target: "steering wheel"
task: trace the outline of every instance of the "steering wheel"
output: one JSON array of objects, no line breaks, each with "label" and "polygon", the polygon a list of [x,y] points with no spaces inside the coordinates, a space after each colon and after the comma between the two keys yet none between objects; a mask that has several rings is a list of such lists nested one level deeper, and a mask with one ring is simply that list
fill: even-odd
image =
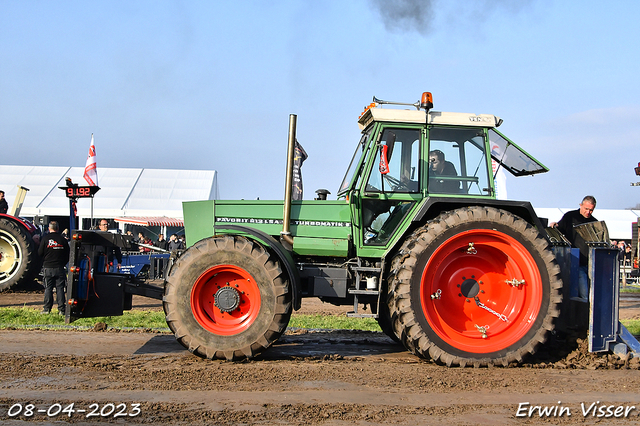
[{"label": "steering wheel", "polygon": [[400,190],[404,190],[409,191],[410,189],[407,184],[406,184],[402,182],[396,178],[388,174],[385,174],[383,178],[387,180],[394,191]]}]

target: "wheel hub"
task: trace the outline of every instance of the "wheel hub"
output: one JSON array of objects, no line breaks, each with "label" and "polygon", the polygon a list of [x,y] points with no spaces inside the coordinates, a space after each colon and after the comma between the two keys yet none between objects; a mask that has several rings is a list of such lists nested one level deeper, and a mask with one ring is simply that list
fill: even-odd
[{"label": "wheel hub", "polygon": [[478,281],[472,278],[468,279],[465,279],[462,283],[460,287],[460,291],[462,295],[466,298],[473,298],[478,295],[480,289]]},{"label": "wheel hub", "polygon": [[214,296],[214,305],[223,312],[231,312],[238,308],[240,303],[240,295],[236,289],[232,287],[227,286],[219,288]]}]

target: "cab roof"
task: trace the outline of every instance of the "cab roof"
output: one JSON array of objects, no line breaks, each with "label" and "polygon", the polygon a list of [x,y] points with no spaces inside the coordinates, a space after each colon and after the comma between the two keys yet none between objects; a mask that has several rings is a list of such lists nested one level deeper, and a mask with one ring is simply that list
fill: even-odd
[{"label": "cab roof", "polygon": [[366,110],[359,118],[358,123],[361,129],[368,127],[374,121],[388,122],[426,124],[436,124],[466,126],[487,127],[497,127],[503,122],[500,118],[496,116],[488,114],[480,114],[447,112],[416,110],[373,107]]}]

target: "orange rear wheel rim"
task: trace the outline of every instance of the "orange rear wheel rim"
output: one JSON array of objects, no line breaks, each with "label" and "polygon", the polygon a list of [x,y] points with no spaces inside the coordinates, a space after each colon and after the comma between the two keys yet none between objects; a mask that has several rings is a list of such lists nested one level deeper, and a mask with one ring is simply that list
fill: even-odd
[{"label": "orange rear wheel rim", "polygon": [[475,353],[489,353],[506,349],[524,337],[533,325],[539,313],[543,297],[543,286],[538,266],[529,251],[516,239],[504,233],[490,229],[478,229],[462,232],[448,239],[436,249],[429,259],[422,274],[420,299],[423,312],[432,330],[446,343],[460,350]]}]

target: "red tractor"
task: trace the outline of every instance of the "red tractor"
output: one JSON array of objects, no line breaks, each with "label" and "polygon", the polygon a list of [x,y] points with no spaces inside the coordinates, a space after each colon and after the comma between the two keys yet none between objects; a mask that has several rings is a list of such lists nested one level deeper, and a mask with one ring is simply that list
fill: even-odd
[{"label": "red tractor", "polygon": [[27,189],[23,187],[19,187],[17,196],[10,214],[0,214],[0,292],[31,282],[36,277],[40,270],[41,262],[37,252],[40,238],[40,230],[29,220],[18,217]]}]

